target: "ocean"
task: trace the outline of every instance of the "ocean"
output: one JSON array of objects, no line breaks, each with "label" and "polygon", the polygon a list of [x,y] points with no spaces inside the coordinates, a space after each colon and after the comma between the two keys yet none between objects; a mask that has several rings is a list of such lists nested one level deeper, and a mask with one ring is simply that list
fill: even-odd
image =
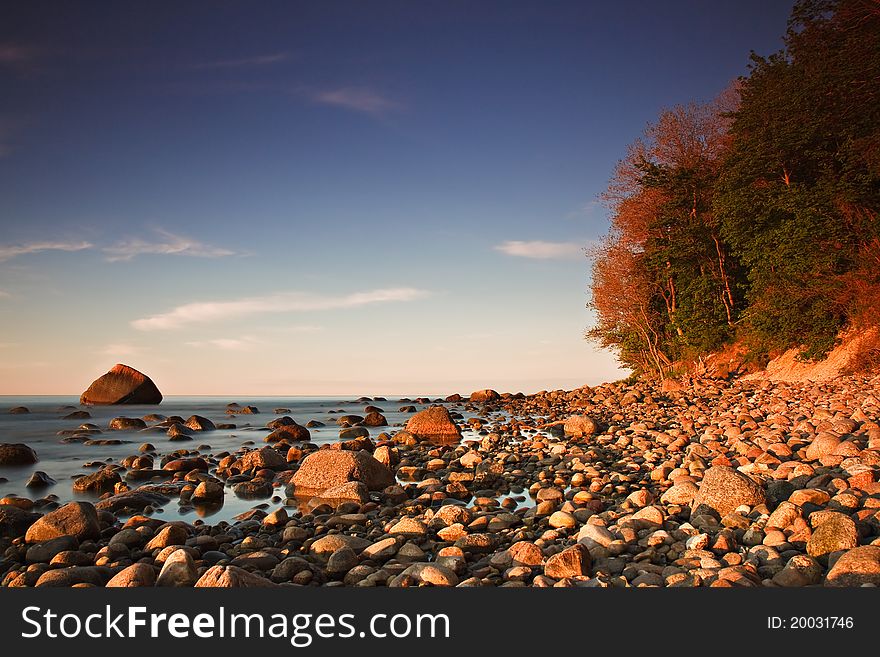
[{"label": "ocean", "polygon": [[[153,443],[158,454],[155,467],[159,469],[159,458],[169,452],[182,449],[211,454],[224,451],[235,452],[243,446],[261,447],[268,432],[265,425],[277,416],[288,415],[304,426],[310,419],[324,422],[324,427],[310,428],[312,443],[321,444],[339,441],[339,428],[335,419],[343,414],[364,415],[364,407],[369,404],[381,408],[388,422],[388,427],[368,427],[372,437],[401,428],[413,413],[398,411],[403,406],[415,406],[419,411],[431,404],[415,403],[417,397],[389,397],[384,401],[358,401],[351,397],[264,397],[240,398],[197,396],[168,396],[158,405],[80,406],[78,396],[0,396],[0,443],[25,443],[37,452],[39,462],[25,466],[0,466],[0,497],[12,494],[33,499],[55,496],[60,504],[76,499],[96,501],[96,496],[72,492],[72,483],[75,478],[98,471],[97,462],[118,463],[127,456],[137,454],[141,443]],[[164,431],[138,430],[113,431],[107,429],[110,420],[118,416],[142,418],[148,414],[179,415],[185,419],[194,414],[206,417],[216,423],[232,423],[236,428],[196,433],[190,441],[172,442]],[[210,515],[210,523],[226,520],[252,508],[277,508],[280,504],[265,500],[238,499],[227,486],[226,500],[221,508]],[[60,431],[75,429],[85,422],[95,424],[103,431],[93,438],[122,440],[119,445],[87,445],[80,442],[64,442]],[[191,522],[199,517],[195,509],[180,506],[177,499],[172,499],[159,513]],[[55,480],[56,484],[42,488],[27,488],[26,483],[35,471],[43,471]],[[260,412],[253,414],[227,415],[227,405],[233,402],[241,406],[254,405]],[[92,414],[90,419],[62,419],[74,410],[84,410]],[[23,405],[31,411],[27,414],[10,414],[9,409]],[[463,440],[478,438],[477,434],[465,430]],[[290,412],[276,413],[275,409],[290,409]],[[276,489],[276,494],[283,498],[283,489]],[[133,489],[139,482],[131,482]]]}]

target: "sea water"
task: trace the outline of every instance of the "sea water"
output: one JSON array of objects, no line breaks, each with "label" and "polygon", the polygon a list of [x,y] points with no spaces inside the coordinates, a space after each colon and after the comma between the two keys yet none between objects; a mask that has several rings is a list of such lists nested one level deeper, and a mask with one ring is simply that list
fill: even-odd
[{"label": "sea water", "polygon": [[[137,454],[141,443],[152,443],[159,455],[154,466],[159,469],[161,456],[179,449],[191,450],[208,445],[201,452],[206,455],[265,446],[264,438],[269,432],[265,425],[276,417],[287,415],[303,426],[310,420],[322,421],[326,426],[310,429],[312,443],[319,444],[338,442],[340,428],[335,421],[342,414],[365,415],[364,406],[371,405],[381,408],[389,427],[368,427],[371,437],[400,429],[412,414],[399,412],[401,406],[415,406],[419,411],[431,404],[418,404],[406,397],[387,397],[385,401],[357,401],[352,397],[262,397],[240,398],[198,396],[168,396],[158,405],[80,406],[78,396],[0,396],[0,443],[23,443],[35,450],[39,459],[37,463],[25,466],[0,466],[0,477],[8,480],[0,484],[0,497],[13,494],[34,499],[54,495],[61,504],[76,499],[96,501],[97,496],[72,492],[73,479],[96,472],[98,468],[84,465],[98,461],[117,464],[127,456]],[[110,420],[118,416],[142,418],[148,414],[177,415],[185,419],[194,414],[206,417],[216,424],[233,423],[236,428],[194,433],[191,440],[172,441],[164,431],[137,430],[115,431],[107,429]],[[249,509],[266,504],[271,500],[238,499],[228,487],[224,505],[209,516],[211,524],[229,519]],[[80,442],[63,442],[59,431],[75,429],[85,422],[96,425],[104,432],[91,438],[122,440],[120,445],[86,445]],[[198,517],[196,510],[178,505],[178,499],[172,499],[159,513],[192,521]],[[39,470],[46,473],[58,483],[42,488],[27,488],[26,483],[34,472]],[[253,405],[259,413],[230,415],[225,412],[232,401],[242,407]],[[86,410],[92,415],[89,419],[62,419],[75,410]],[[29,414],[10,414],[9,409],[20,406],[28,408]],[[463,439],[478,439],[478,435],[465,430]],[[148,482],[130,482],[132,488]],[[275,409],[290,409],[290,412],[275,413]],[[284,497],[283,489],[276,489],[275,494]],[[425,395],[407,397],[414,400]]]}]

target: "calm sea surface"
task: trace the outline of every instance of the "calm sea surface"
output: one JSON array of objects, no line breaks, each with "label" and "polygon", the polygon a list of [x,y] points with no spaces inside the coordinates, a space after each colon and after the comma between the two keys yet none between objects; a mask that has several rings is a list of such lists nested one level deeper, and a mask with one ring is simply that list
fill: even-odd
[{"label": "calm sea surface", "polygon": [[[413,405],[420,411],[428,405],[405,401],[398,397],[388,397],[386,401],[359,402],[350,397],[260,397],[233,399],[226,397],[189,396],[166,397],[159,406],[79,406],[79,398],[74,396],[0,396],[0,443],[25,443],[36,451],[40,462],[29,466],[0,467],[0,477],[8,480],[0,484],[0,496],[15,494],[33,499],[54,495],[63,503],[75,499],[97,499],[92,496],[72,493],[72,480],[79,476],[95,472],[98,468],[84,464],[100,461],[118,463],[127,456],[138,453],[139,446],[146,442],[152,443],[160,456],[179,449],[196,450],[208,455],[223,451],[234,452],[251,441],[255,447],[263,446],[267,422],[281,415],[288,415],[304,426],[310,419],[324,422],[327,426],[310,429],[312,441],[319,444],[339,441],[338,416],[345,413],[363,415],[365,406],[371,404],[382,409],[390,427],[369,428],[371,436],[402,426],[412,414],[399,412],[400,406]],[[164,432],[147,430],[111,431],[107,429],[110,419],[120,416],[141,418],[154,413],[166,416],[179,415],[185,419],[194,414],[202,415],[217,423],[233,423],[236,429],[196,433],[191,441],[172,442]],[[96,424],[104,433],[92,437],[123,440],[121,445],[85,445],[78,442],[64,443],[59,431],[74,429],[84,423]],[[212,523],[224,520],[271,500],[241,500],[227,489],[225,505],[205,520]],[[54,486],[27,489],[25,484],[36,470],[44,471],[58,482]],[[191,521],[199,517],[194,510],[182,510],[174,498],[161,512]],[[258,407],[259,414],[230,416],[225,413],[230,402]],[[64,416],[74,410],[87,410],[93,417],[83,420],[64,420]],[[9,414],[9,408],[24,406],[30,410],[30,414]],[[478,437],[465,430],[464,439]],[[291,412],[275,413],[275,409],[284,408]],[[283,489],[276,489],[283,498]]]}]

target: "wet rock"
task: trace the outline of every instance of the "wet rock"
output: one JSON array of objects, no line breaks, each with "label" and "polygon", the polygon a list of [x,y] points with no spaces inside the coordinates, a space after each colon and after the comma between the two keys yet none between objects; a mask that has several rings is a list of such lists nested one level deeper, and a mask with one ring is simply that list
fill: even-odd
[{"label": "wet rock", "polygon": [[309,441],[311,437],[310,431],[305,427],[295,423],[278,426],[270,434],[266,436],[264,440],[269,443],[283,441],[289,441],[293,442],[300,441]]},{"label": "wet rock", "polygon": [[0,466],[6,466],[29,465],[37,462],[38,458],[36,452],[27,445],[18,443],[14,444],[6,443],[0,444]]},{"label": "wet rock", "polygon": [[212,431],[216,430],[216,425],[209,419],[199,415],[191,415],[183,425],[196,432],[207,431]]},{"label": "wet rock", "polygon": [[203,481],[197,485],[191,497],[192,503],[211,504],[221,502],[225,496],[224,486],[221,483],[213,481]]},{"label": "wet rock", "polygon": [[43,488],[54,485],[58,482],[46,473],[42,471],[35,471],[27,482],[26,485],[27,488]]},{"label": "wet rock", "polygon": [[382,427],[388,425],[386,417],[381,413],[377,411],[372,411],[365,416],[363,422],[364,425],[370,427]]},{"label": "wet rock", "polygon": [[339,438],[343,440],[354,440],[360,438],[366,438],[370,436],[369,431],[366,427],[360,426],[350,427],[341,429],[339,433]]},{"label": "wet rock", "polygon": [[253,479],[253,480],[241,482],[233,485],[232,490],[237,497],[244,499],[261,499],[271,497],[273,490],[272,482],[262,479]]},{"label": "wet rock", "polygon": [[116,513],[126,510],[142,511],[148,507],[156,508],[164,505],[170,502],[170,498],[162,494],[142,489],[136,489],[119,493],[96,503],[96,508],[100,510],[104,510]]},{"label": "wet rock", "polygon": [[119,416],[121,417],[116,417],[110,420],[108,427],[111,430],[137,430],[146,428],[146,423],[140,418],[125,417]]},{"label": "wet rock", "polygon": [[111,370],[94,381],[80,397],[80,403],[84,405],[146,404],[159,404],[162,400],[162,395],[150,378],[135,369],[123,364],[117,364]]},{"label": "wet rock", "polygon": [[120,475],[115,470],[107,469],[103,469],[92,474],[77,478],[73,483],[73,491],[81,493],[91,493],[101,495],[105,493],[112,493],[117,485],[122,481]]}]

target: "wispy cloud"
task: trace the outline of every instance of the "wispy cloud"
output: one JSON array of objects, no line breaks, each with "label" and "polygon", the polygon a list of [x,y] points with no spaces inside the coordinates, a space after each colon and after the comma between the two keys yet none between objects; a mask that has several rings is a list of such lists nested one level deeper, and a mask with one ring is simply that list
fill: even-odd
[{"label": "wispy cloud", "polygon": [[308,97],[315,103],[339,107],[353,111],[375,115],[380,115],[403,108],[400,103],[368,88],[350,87],[308,91]]},{"label": "wispy cloud", "polygon": [[411,301],[428,296],[426,291],[413,288],[403,287],[359,292],[341,296],[324,295],[302,292],[287,292],[266,296],[224,301],[193,302],[179,306],[167,312],[132,321],[131,325],[138,330],[147,331],[176,329],[189,324],[212,322],[257,314],[316,311],[359,307],[378,303]]},{"label": "wispy cloud", "polygon": [[122,343],[111,343],[100,349],[96,353],[103,355],[117,357],[122,357],[135,355],[140,353],[142,350],[141,348],[130,344]]},{"label": "wispy cloud", "polygon": [[127,261],[141,255],[172,255],[211,258],[230,256],[237,254],[232,250],[207,244],[194,239],[178,235],[162,230],[157,230],[160,239],[150,241],[139,238],[124,240],[102,249],[110,262]]},{"label": "wispy cloud", "polygon": [[4,290],[0,290],[0,299],[5,299],[10,298],[13,296],[9,292]]},{"label": "wispy cloud", "polygon": [[62,251],[71,252],[84,250],[93,248],[93,244],[87,241],[71,242],[63,242],[44,241],[40,242],[34,242],[17,245],[0,245],[0,262],[24,255],[32,254],[47,251]]},{"label": "wispy cloud", "polygon": [[494,249],[511,256],[538,259],[565,259],[578,257],[583,255],[585,245],[572,242],[523,241],[506,241],[501,244],[494,246]]},{"label": "wispy cloud", "polygon": [[275,53],[231,59],[220,60],[195,64],[190,67],[194,70],[219,69],[235,69],[266,66],[286,61],[290,58],[290,53],[286,52]]},{"label": "wispy cloud", "polygon": [[260,341],[250,336],[244,336],[240,338],[220,338],[197,341],[191,341],[186,343],[187,345],[199,348],[211,347],[226,351],[249,351],[260,344]]}]

